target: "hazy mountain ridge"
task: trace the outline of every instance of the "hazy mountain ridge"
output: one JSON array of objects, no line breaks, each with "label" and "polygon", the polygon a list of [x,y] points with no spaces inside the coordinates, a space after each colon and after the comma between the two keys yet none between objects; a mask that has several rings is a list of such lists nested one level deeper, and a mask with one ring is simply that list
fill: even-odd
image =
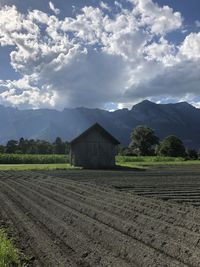
[{"label": "hazy mountain ridge", "polygon": [[97,109],[80,108],[72,109],[65,109],[61,111],[47,109],[29,110],[19,110],[15,108],[0,106],[0,143],[4,143],[8,140],[13,139],[19,139],[20,137],[38,139],[44,139],[52,141],[58,136],[69,141],[79,134],[93,123],[98,122],[108,130],[125,145],[129,144],[131,130],[138,125],[147,125],[155,129],[156,133],[161,139],[171,134],[175,134],[183,140],[186,146],[191,147],[200,148],[200,110],[185,102],[173,104],[156,104],[145,99],[144,101],[133,106],[131,110],[125,109],[117,110],[113,112]]}]

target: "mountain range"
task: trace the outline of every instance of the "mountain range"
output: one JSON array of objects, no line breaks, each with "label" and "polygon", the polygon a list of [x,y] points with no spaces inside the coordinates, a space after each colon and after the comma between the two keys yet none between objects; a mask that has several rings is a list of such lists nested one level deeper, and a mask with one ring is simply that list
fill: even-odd
[{"label": "mountain range", "polygon": [[11,139],[18,139],[22,137],[30,139],[41,139],[51,141],[55,140],[58,135],[64,140],[70,141],[91,125],[96,122],[100,123],[104,127],[120,141],[124,145],[128,145],[130,141],[130,134],[133,128],[139,125],[146,125],[154,129],[156,134],[161,140],[165,137],[172,134],[178,136],[188,148],[200,148],[200,109],[198,109],[186,102],[182,102],[173,104],[157,104],[147,100],[145,100],[133,106],[132,109],[120,109],[112,112],[99,109],[91,109],[82,107],[73,109],[66,109],[59,111],[50,109],[20,110],[16,108],[0,106],[0,143],[4,144]]}]

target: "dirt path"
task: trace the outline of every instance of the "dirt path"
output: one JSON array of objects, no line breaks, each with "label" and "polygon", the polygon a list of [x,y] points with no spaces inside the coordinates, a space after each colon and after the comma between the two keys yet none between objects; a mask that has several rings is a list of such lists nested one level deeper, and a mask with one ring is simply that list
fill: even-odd
[{"label": "dirt path", "polygon": [[[18,238],[18,245],[25,253],[31,257],[30,266],[94,266],[147,267],[151,266],[168,267],[200,266],[200,211],[194,208],[128,194],[114,189],[105,185],[98,185],[88,181],[89,173],[79,171],[76,179],[67,179],[60,177],[54,177],[46,173],[32,172],[0,172],[0,225],[8,226],[12,234]],[[84,180],[80,183],[80,175]]]}]

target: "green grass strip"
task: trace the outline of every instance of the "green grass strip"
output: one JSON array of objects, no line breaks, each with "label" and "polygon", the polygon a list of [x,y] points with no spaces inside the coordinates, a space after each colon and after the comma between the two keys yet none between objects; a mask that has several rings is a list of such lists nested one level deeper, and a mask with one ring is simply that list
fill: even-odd
[{"label": "green grass strip", "polygon": [[19,252],[14,246],[12,242],[12,240],[8,239],[7,235],[3,229],[0,229],[0,266],[3,267],[7,267],[14,266],[19,267],[21,266],[20,261]]},{"label": "green grass strip", "polygon": [[63,163],[58,163],[56,164],[0,164],[0,171],[13,170],[56,170],[60,169],[61,170],[79,169],[81,168],[76,168],[70,165],[71,164]]}]

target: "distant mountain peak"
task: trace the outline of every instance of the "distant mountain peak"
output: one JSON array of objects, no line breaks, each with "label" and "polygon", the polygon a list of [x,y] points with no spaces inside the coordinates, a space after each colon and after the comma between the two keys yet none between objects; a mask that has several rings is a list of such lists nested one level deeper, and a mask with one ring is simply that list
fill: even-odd
[{"label": "distant mountain peak", "polygon": [[154,104],[155,106],[156,103],[146,99],[146,100],[141,101],[139,104]]},{"label": "distant mountain peak", "polygon": [[194,108],[194,106],[192,106],[192,105],[185,101],[181,102],[179,102],[175,104],[187,107],[193,107]]},{"label": "distant mountain peak", "polygon": [[176,108],[185,110],[185,109],[189,110],[187,109],[196,109],[194,106],[185,101],[183,101],[181,102],[165,104],[168,105],[170,108],[172,106]]},{"label": "distant mountain peak", "polygon": [[149,100],[144,100],[136,104],[132,107],[132,111],[133,110],[136,108],[150,108],[154,106],[157,106],[157,104]]},{"label": "distant mountain peak", "polygon": [[190,104],[189,103],[185,101],[174,103],[166,103],[168,104],[160,103],[158,104],[149,100],[144,100],[136,104],[132,107],[133,111],[135,108],[152,108],[158,106],[173,106],[181,108],[196,108]]},{"label": "distant mountain peak", "polygon": [[161,140],[168,135],[175,135],[182,139],[185,145],[190,148],[200,148],[200,142],[199,136],[200,128],[200,109],[194,107],[186,102],[182,102],[171,104],[157,104],[148,100],[145,100],[133,106],[131,110],[125,109],[121,109],[111,112],[105,110],[88,108],[71,108],[60,111],[46,109],[28,110],[21,110],[10,107],[0,106],[0,143],[5,143],[11,139],[18,139],[22,137],[27,138],[44,139],[53,142],[58,135],[64,140],[70,140],[97,121],[98,122],[125,145],[127,145],[130,141],[130,133],[137,125],[147,125],[155,130],[156,133]]}]

